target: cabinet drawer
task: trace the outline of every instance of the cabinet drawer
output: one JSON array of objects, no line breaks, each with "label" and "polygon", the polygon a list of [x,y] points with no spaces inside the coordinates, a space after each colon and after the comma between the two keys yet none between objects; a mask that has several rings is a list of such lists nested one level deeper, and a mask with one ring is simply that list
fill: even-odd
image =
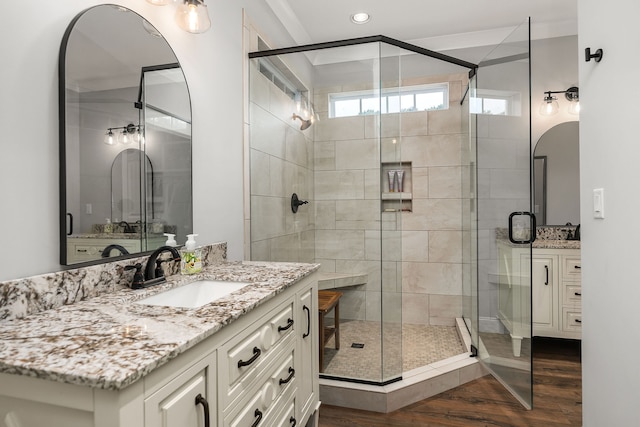
[{"label": "cabinet drawer", "polygon": [[565,283],[564,289],[563,300],[563,305],[581,305],[581,300],[582,296],[581,285],[579,284],[569,284]]},{"label": "cabinet drawer", "polygon": [[293,349],[283,354],[276,363],[272,364],[268,369],[269,373],[262,383],[260,381],[250,388],[253,393],[252,397],[245,403],[241,401],[232,409],[226,412],[224,418],[224,425],[232,427],[239,426],[251,426],[260,419],[259,425],[270,425],[270,419],[274,418],[273,414],[279,412],[282,405],[282,397],[285,393],[289,394],[291,390],[295,390],[296,383],[294,362],[295,358]]},{"label": "cabinet drawer", "polygon": [[265,409],[262,404],[262,396],[263,390],[261,389],[253,395],[246,405],[244,405],[238,413],[225,417],[224,422],[224,427],[247,427],[255,425],[264,425],[265,421],[264,419],[265,413]]},{"label": "cabinet drawer", "polygon": [[563,259],[563,279],[568,280],[581,280],[581,258],[576,256],[577,257],[569,256],[565,256]]},{"label": "cabinet drawer", "polygon": [[226,366],[224,375],[220,375],[221,398],[223,402],[223,408],[232,402],[242,393],[246,393],[248,388],[259,376],[263,375],[264,371],[273,360],[272,354],[276,353],[284,346],[295,338],[293,319],[293,300],[277,309],[275,315],[267,316],[252,325],[240,334],[222,346],[219,352],[220,366]]},{"label": "cabinet drawer", "polygon": [[247,336],[240,339],[236,343],[232,340],[232,346],[222,353],[226,354],[229,371],[229,384],[232,384],[257,366],[260,360],[265,358],[266,353],[284,337],[293,331],[293,304],[290,303],[280,311],[276,315],[264,322],[259,322]]},{"label": "cabinet drawer", "polygon": [[295,396],[292,400],[285,405],[285,409],[279,414],[275,417],[273,427],[297,427],[299,422],[295,417]]},{"label": "cabinet drawer", "polygon": [[563,308],[563,319],[562,330],[568,332],[581,332],[582,318],[581,311],[569,308]]}]

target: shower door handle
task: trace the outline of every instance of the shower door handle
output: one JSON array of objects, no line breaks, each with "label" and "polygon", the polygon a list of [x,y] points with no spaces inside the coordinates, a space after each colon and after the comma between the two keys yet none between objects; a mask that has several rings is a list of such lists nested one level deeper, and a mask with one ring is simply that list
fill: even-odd
[{"label": "shower door handle", "polygon": [[[534,242],[536,238],[536,220],[535,215],[529,212],[513,212],[509,215],[508,222],[508,237],[510,242],[516,244],[529,244]],[[529,236],[523,235],[522,234],[516,235],[513,229],[514,223],[513,219],[518,216],[524,216],[529,217]]]}]

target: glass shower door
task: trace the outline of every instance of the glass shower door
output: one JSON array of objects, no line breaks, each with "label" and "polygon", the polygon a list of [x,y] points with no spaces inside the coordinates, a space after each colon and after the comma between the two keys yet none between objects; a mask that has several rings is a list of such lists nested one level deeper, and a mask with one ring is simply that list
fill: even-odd
[{"label": "glass shower door", "polygon": [[469,263],[477,266],[477,283],[473,284],[478,300],[477,334],[472,334],[480,359],[493,375],[527,408],[532,408],[532,380],[531,263],[532,241],[535,237],[535,222],[532,215],[531,178],[532,151],[531,146],[530,91],[530,36],[528,20],[515,30],[480,63],[476,75],[471,79],[470,110],[476,133],[470,148],[470,169],[475,169],[472,176],[476,176],[475,194],[469,203],[478,211],[470,211],[470,217],[475,216],[475,221],[470,221],[471,235],[477,235],[477,251],[469,253],[474,257]]}]

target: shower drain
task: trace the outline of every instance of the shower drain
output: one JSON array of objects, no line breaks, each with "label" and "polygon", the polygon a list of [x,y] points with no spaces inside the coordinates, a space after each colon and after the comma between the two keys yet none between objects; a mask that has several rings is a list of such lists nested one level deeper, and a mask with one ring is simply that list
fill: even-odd
[{"label": "shower drain", "polygon": [[364,344],[362,343],[352,343],[351,346],[353,348],[357,348],[359,349],[364,348]]}]

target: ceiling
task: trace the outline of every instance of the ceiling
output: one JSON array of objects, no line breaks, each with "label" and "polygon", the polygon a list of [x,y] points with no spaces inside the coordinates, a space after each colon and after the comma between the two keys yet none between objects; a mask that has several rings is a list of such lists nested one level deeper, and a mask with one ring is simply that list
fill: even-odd
[{"label": "ceiling", "polygon": [[[437,51],[443,51],[498,44],[516,27],[524,22],[527,17],[531,17],[533,39],[577,35],[577,0],[285,0],[265,0],[298,45],[374,35],[383,35]],[[367,24],[353,24],[349,18],[354,12],[368,12],[371,17]]]}]

